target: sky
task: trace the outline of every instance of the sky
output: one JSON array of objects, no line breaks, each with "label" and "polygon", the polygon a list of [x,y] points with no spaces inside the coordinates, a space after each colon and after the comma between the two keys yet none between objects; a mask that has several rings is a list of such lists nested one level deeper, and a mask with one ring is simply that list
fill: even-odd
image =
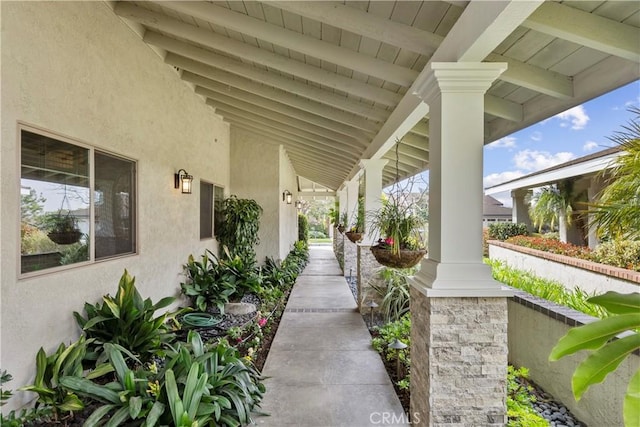
[{"label": "sky", "polygon": [[[628,111],[629,107],[640,105],[640,82],[634,82],[602,96],[572,108],[559,114],[485,146],[484,151],[484,188],[520,177],[561,163],[609,148],[614,145],[608,138],[618,131],[632,118],[632,114]],[[508,206],[512,206],[511,196],[507,193],[491,195]]]}]

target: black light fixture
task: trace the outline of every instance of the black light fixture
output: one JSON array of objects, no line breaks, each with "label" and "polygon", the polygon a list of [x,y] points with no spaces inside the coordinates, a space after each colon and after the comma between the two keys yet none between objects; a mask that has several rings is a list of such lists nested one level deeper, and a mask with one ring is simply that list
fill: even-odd
[{"label": "black light fixture", "polygon": [[303,206],[303,202],[300,200],[296,201],[296,205],[295,203],[297,209],[300,210],[301,210]]},{"label": "black light fixture", "polygon": [[283,193],[283,201],[286,201],[287,204],[292,204],[292,194],[289,190],[285,190]]},{"label": "black light fixture", "polygon": [[[180,169],[177,173],[174,174],[174,188],[181,188],[181,192],[184,194],[192,194],[192,186],[193,176],[189,175],[184,169]],[[182,175],[181,172],[185,172]]]}]

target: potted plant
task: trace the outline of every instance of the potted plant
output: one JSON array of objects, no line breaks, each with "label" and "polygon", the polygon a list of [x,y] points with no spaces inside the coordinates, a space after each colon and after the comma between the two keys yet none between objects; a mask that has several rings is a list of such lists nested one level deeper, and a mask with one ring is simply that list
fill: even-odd
[{"label": "potted plant", "polygon": [[51,213],[45,216],[44,221],[44,227],[50,240],[59,245],[66,245],[76,243],[80,240],[82,233],[78,227],[77,220],[69,211],[65,215],[62,210],[56,213]]},{"label": "potted plant", "polygon": [[364,198],[360,197],[358,201],[358,207],[356,220],[355,225],[351,226],[345,234],[351,242],[356,243],[362,240],[364,233],[365,214],[364,213]]},{"label": "potted plant", "polygon": [[340,219],[341,220],[337,227],[339,232],[343,234],[346,228],[346,225],[348,221],[348,216],[346,211],[342,213]]},{"label": "potted plant", "polygon": [[374,232],[378,232],[381,237],[376,245],[372,246],[371,251],[378,262],[383,265],[394,268],[407,268],[412,267],[419,263],[426,253],[425,247],[420,234],[420,229],[425,226],[419,216],[415,214],[411,203],[401,203],[399,198],[393,198],[385,201],[380,209],[369,214]]}]

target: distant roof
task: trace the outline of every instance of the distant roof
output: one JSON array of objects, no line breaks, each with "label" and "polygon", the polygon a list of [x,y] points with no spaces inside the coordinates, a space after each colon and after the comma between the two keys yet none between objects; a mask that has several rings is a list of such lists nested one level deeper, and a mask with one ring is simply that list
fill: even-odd
[{"label": "distant roof", "polygon": [[494,198],[488,195],[484,195],[483,204],[483,216],[496,217],[496,216],[500,217],[502,216],[507,217],[511,217],[512,213],[512,209],[504,206],[501,202]]},{"label": "distant roof", "polygon": [[587,175],[591,173],[595,173],[612,166],[612,161],[618,157],[620,153],[620,147],[616,146],[610,148],[562,163],[527,175],[486,188],[485,193],[492,194],[522,188],[534,188],[555,182],[559,180],[577,176]]}]

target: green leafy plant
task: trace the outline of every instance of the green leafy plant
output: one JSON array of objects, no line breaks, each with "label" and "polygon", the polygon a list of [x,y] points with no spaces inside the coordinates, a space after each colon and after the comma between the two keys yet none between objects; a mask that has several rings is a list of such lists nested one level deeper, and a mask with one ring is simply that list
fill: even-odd
[{"label": "green leafy plant", "polygon": [[[372,347],[387,360],[392,361],[399,360],[403,368],[402,370],[405,376],[397,380],[402,383],[402,387],[410,387],[410,375],[409,377],[411,362],[410,356],[411,338],[411,314],[407,313],[403,317],[396,321],[388,323],[381,327],[374,329],[374,338],[372,338]],[[407,345],[407,348],[398,350],[387,347],[396,339]]]},{"label": "green leafy plant", "polygon": [[594,215],[594,221],[598,226],[600,233],[613,238],[623,238],[633,240],[640,240],[640,108],[632,107],[629,111],[635,115],[627,125],[623,126],[623,130],[615,132],[609,139],[620,147],[622,153],[616,160],[615,165],[611,168],[606,169],[602,172],[606,185],[599,196],[599,202],[589,208],[589,213]]},{"label": "green leafy plant", "polygon": [[[53,413],[51,407],[41,407],[37,408],[24,408],[17,412],[13,409],[6,414],[0,413],[0,425],[6,427],[21,427],[25,424],[31,422],[38,422],[48,420]],[[5,370],[0,370],[0,406],[3,406],[13,395],[12,391],[5,388],[7,383],[13,380],[11,375]]]},{"label": "green leafy plant", "polygon": [[[549,360],[554,361],[582,350],[591,350],[590,355],[583,360],[576,368],[572,377],[572,388],[575,399],[579,400],[591,385],[602,382],[608,374],[616,370],[622,361],[629,355],[640,348],[640,293],[622,294],[611,291],[604,294],[590,298],[590,302],[601,306],[612,314],[608,317],[579,327],[572,328],[566,335],[561,338],[551,352]],[[640,369],[638,369],[630,380],[624,400],[623,411],[625,426],[636,426],[640,416]]]},{"label": "green leafy plant", "polygon": [[536,412],[532,405],[536,398],[532,394],[533,389],[527,382],[529,374],[528,368],[522,367],[518,369],[509,364],[507,371],[507,411],[508,421],[507,425],[510,427],[545,427],[550,424]]},{"label": "green leafy plant", "polygon": [[[83,409],[84,405],[75,393],[69,391],[61,385],[60,378],[65,377],[83,377],[83,362],[90,346],[94,340],[81,336],[79,340],[67,346],[62,343],[53,354],[48,356],[42,347],[36,355],[36,372],[34,384],[20,388],[20,390],[33,392],[38,395],[36,406],[42,406],[51,408],[54,419],[58,419],[61,413],[76,411]],[[99,377],[111,371],[109,365],[101,364],[86,376],[90,378]]]},{"label": "green leafy plant", "polygon": [[369,285],[382,301],[380,307],[380,311],[385,317],[387,322],[399,320],[405,313],[409,312],[410,297],[409,293],[410,287],[407,278],[415,274],[415,269],[380,268],[375,276],[370,280]]},{"label": "green leafy plant", "polygon": [[608,315],[607,311],[596,304],[590,303],[588,299],[594,295],[577,288],[572,291],[567,289],[560,283],[540,278],[534,275],[530,272],[514,269],[497,260],[488,260],[484,260],[491,266],[494,279],[505,284],[526,292],[530,294],[573,309],[592,316],[601,318]]},{"label": "green leafy plant", "polygon": [[254,266],[256,259],[254,246],[259,243],[258,230],[259,232],[260,218],[263,210],[255,200],[247,199],[239,199],[233,195],[223,201],[223,220],[217,235],[221,248],[226,246],[231,254],[230,258],[234,258],[238,256],[248,265]]},{"label": "green leafy plant", "polygon": [[165,405],[155,399],[154,395],[147,390],[149,372],[142,370],[134,371],[127,366],[123,354],[126,354],[140,365],[140,361],[122,347],[109,343],[104,345],[108,361],[115,371],[116,380],[105,384],[97,384],[88,377],[84,378],[77,376],[65,376],[60,379],[61,385],[73,392],[104,404],[93,411],[83,425],[89,427],[102,425],[102,420],[109,416],[108,426],[116,426],[121,425],[131,420],[144,420],[143,426],[150,427],[154,426],[164,411]]},{"label": "green leafy plant", "polygon": [[298,240],[304,241],[308,241],[309,237],[309,223],[306,215],[299,213],[298,216]]},{"label": "green leafy plant", "polygon": [[389,249],[394,254],[398,254],[401,249],[418,250],[424,248],[424,244],[419,230],[424,227],[424,222],[419,216],[414,213],[411,202],[406,204],[402,203],[394,197],[391,198],[383,201],[383,205],[380,209],[368,213],[373,233],[378,234],[383,237],[378,243],[378,247]]},{"label": "green leafy plant", "polygon": [[236,292],[236,286],[235,277],[228,274],[223,275],[219,260],[211,251],[207,250],[202,256],[200,261],[196,261],[194,257],[190,255],[187,263],[184,267],[187,281],[181,284],[181,289],[184,294],[192,299],[193,304],[201,311],[205,312],[208,306],[217,307],[220,312],[224,313],[224,306],[229,300],[230,296]]},{"label": "green leafy plant", "polygon": [[488,230],[490,238],[497,239],[503,241],[511,237],[521,235],[528,235],[527,226],[524,224],[518,224],[510,222],[498,222],[490,224]]},{"label": "green leafy plant", "polygon": [[165,323],[169,313],[154,317],[155,312],[170,305],[176,299],[172,297],[166,297],[153,304],[150,298],[143,300],[135,286],[135,279],[125,270],[119,282],[118,289],[115,297],[108,295],[104,296],[102,304],[98,303],[94,305],[85,302],[86,318],[77,312],[73,313],[78,324],[89,338],[95,338],[96,344],[112,343],[117,344],[138,355],[144,361],[153,355],[154,351],[158,350],[162,344],[174,340],[174,335]]}]

